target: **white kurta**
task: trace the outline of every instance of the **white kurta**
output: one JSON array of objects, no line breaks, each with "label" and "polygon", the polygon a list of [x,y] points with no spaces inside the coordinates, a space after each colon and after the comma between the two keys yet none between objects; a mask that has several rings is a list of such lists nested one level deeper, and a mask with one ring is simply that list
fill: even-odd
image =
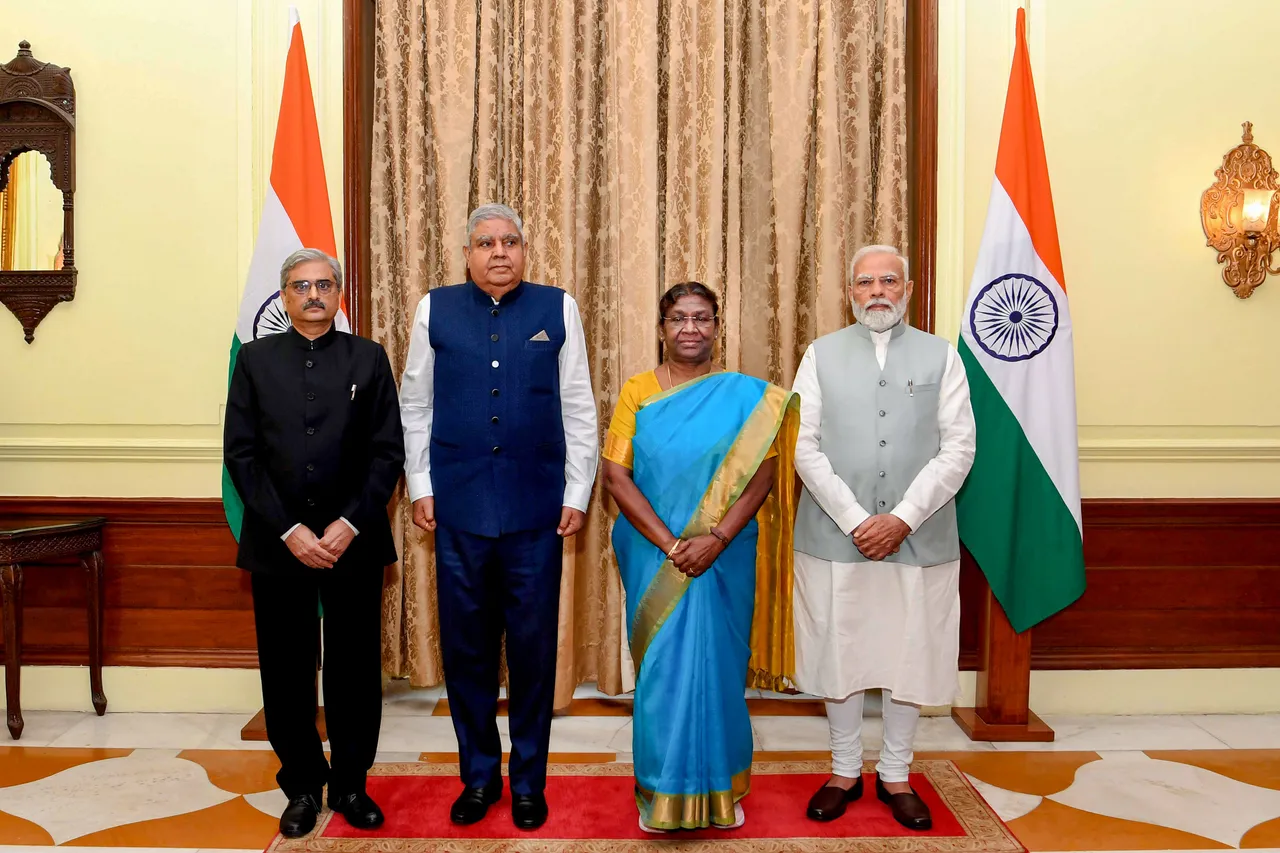
[{"label": "white kurta", "polygon": [[[806,693],[838,700],[872,687],[891,690],[895,700],[922,705],[951,704],[958,690],[959,561],[924,567],[891,562],[838,563],[795,552],[795,624],[797,686]],[[890,511],[914,530],[953,498],[966,478],[974,456],[976,432],[964,367],[955,349],[950,347],[939,393],[940,450],[911,483],[901,503]],[[796,451],[796,468],[812,496],[847,536],[870,516],[819,448],[822,400],[812,345],[801,360],[793,386],[801,400],[801,420]],[[891,332],[872,333],[880,369],[884,369]]]}]

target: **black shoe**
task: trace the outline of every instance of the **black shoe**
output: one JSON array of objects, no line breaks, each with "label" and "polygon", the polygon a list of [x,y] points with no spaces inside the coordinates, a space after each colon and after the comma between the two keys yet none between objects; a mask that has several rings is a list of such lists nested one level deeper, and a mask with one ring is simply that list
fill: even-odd
[{"label": "black shoe", "polygon": [[913,789],[909,793],[891,794],[884,786],[883,782],[877,774],[876,790],[878,799],[889,806],[894,819],[909,830],[926,831],[932,828],[931,816],[928,807]]},{"label": "black shoe", "polygon": [[331,810],[342,815],[352,827],[369,830],[374,829],[382,825],[384,821],[384,815],[376,803],[365,792],[361,791],[336,796],[331,792],[327,803]]},{"label": "black shoe", "polygon": [[548,808],[545,798],[541,793],[533,795],[513,795],[512,814],[513,823],[517,828],[525,830],[535,830],[544,824],[548,816]]},{"label": "black shoe", "polygon": [[456,799],[451,808],[450,817],[453,823],[461,825],[468,825],[476,823],[484,818],[490,805],[497,802],[501,798],[502,790],[502,785],[500,781],[491,783],[483,788],[466,788],[460,796]]},{"label": "black shoe", "polygon": [[807,807],[806,816],[810,819],[824,822],[834,820],[844,815],[848,803],[853,802],[861,797],[864,789],[861,774],[848,790],[832,785],[825,785],[812,796]]},{"label": "black shoe", "polygon": [[283,836],[289,838],[296,838],[306,835],[314,828],[320,808],[320,797],[312,794],[303,794],[290,798],[288,805],[281,816],[279,824],[280,831]]}]

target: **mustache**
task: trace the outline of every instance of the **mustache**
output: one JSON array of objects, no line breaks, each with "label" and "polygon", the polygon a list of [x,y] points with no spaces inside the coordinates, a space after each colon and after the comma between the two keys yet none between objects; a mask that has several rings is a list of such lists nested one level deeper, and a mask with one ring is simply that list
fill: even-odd
[{"label": "mustache", "polygon": [[873,298],[866,303],[866,308],[870,308],[874,306],[882,306],[891,309],[896,308],[896,305],[890,300],[886,298]]},{"label": "mustache", "polygon": [[307,310],[311,308],[318,308],[323,309],[326,307],[323,301],[319,299],[310,299],[306,301],[302,307],[303,310]]}]

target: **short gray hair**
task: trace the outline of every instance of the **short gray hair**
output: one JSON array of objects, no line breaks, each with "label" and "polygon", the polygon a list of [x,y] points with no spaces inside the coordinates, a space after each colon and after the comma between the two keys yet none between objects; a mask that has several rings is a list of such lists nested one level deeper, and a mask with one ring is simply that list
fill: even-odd
[{"label": "short gray hair", "polygon": [[910,281],[908,259],[894,246],[877,244],[865,246],[856,251],[849,264],[848,277],[850,283],[852,283],[856,266],[861,260],[870,255],[877,254],[887,254],[897,257],[902,262],[904,280]]},{"label": "short gray hair", "polygon": [[489,203],[478,207],[469,215],[464,246],[469,246],[472,237],[476,228],[481,221],[492,220],[507,220],[513,223],[523,242],[525,241],[525,235],[523,229],[523,223],[519,215],[514,209],[507,205],[499,203]]},{"label": "short gray hair", "polygon": [[295,268],[305,263],[320,261],[327,262],[331,268],[333,279],[337,287],[341,288],[343,284],[343,274],[340,262],[321,250],[310,248],[302,248],[289,255],[282,264],[280,275],[280,289],[284,290],[288,285],[289,274]]}]

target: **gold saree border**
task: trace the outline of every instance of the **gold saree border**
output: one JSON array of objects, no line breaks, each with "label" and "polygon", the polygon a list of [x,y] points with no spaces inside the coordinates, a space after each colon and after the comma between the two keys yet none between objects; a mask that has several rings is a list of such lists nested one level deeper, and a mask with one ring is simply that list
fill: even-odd
[{"label": "gold saree border", "polygon": [[[761,464],[791,406],[790,402],[796,395],[769,383],[715,474],[688,523],[680,535],[686,539],[708,533],[740,495]],[[680,572],[669,559],[664,561],[639,602],[634,619],[631,644],[633,663],[638,679],[646,650],[686,592],[691,578]],[[669,390],[667,394],[707,378],[703,377]],[[644,402],[648,404],[664,396],[655,395]]]},{"label": "gold saree border", "polygon": [[651,791],[637,784],[635,797],[637,806],[646,825],[657,829],[698,829],[713,826],[727,827],[736,822],[734,806],[750,792],[751,767],[731,776],[730,790],[693,794],[669,794]]},{"label": "gold saree border", "polygon": [[631,439],[623,439],[613,432],[607,430],[602,458],[620,465],[630,470],[634,468],[634,453]]},{"label": "gold saree border", "polygon": [[794,523],[798,500],[799,486],[795,468],[795,451],[800,423],[800,396],[792,392],[785,401],[775,442],[777,451],[774,487],[757,514],[758,528],[755,598],[750,637],[751,658],[748,665],[747,686],[780,692],[794,688],[795,648],[793,609],[794,563]]}]

